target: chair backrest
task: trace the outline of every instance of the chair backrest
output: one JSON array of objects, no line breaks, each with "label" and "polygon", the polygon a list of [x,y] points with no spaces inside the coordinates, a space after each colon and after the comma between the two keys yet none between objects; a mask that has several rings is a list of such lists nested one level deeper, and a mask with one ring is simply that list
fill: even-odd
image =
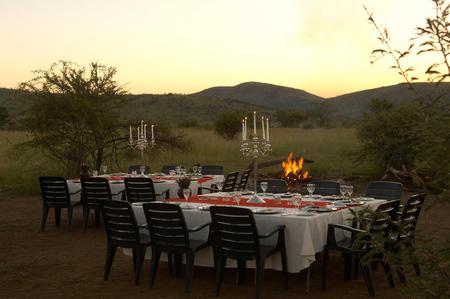
[{"label": "chair backrest", "polygon": [[181,207],[175,204],[151,202],[153,203],[144,203],[143,208],[147,222],[153,246],[159,247],[163,251],[176,253],[184,251],[187,248],[189,248],[189,238],[186,224]]},{"label": "chair backrest", "polygon": [[70,196],[68,188],[66,179],[62,177],[47,176],[39,177],[41,193],[43,199],[45,204],[51,206],[66,206],[70,204]]},{"label": "chair backrest", "polygon": [[416,194],[411,196],[406,203],[403,209],[402,214],[400,219],[400,223],[403,233],[408,234],[412,233],[415,231],[419,216],[423,205],[425,200],[426,195],[422,193],[423,194]]},{"label": "chair backrest", "polygon": [[224,167],[221,165],[201,165],[202,167],[202,174],[205,175],[223,175],[224,173]]},{"label": "chair backrest", "polygon": [[175,171],[176,166],[174,165],[165,165],[163,166],[162,167],[161,172],[165,174],[169,174],[170,173],[170,169],[171,170]]},{"label": "chair backrest", "polygon": [[262,179],[264,180],[259,180],[257,183],[257,188],[258,192],[262,192],[260,185],[261,182],[267,182],[268,184],[268,186],[266,192],[275,193],[283,193],[287,192],[287,182],[281,179]]},{"label": "chair backrest", "polygon": [[118,246],[125,247],[130,247],[140,242],[139,228],[137,226],[136,220],[132,209],[129,203],[124,201],[100,200],[99,203],[108,238],[109,241]]},{"label": "chair backrest", "polygon": [[243,171],[240,177],[239,183],[237,184],[236,189],[238,191],[242,191],[246,190],[246,188],[248,181],[250,175],[252,171],[252,169],[247,169]]},{"label": "chair backrest", "polygon": [[87,177],[85,178],[81,178],[82,194],[82,200],[84,204],[88,206],[97,207],[100,200],[112,200],[112,198],[109,183],[106,178],[98,177]]},{"label": "chair backrest", "polygon": [[[136,171],[139,175],[140,173],[140,167],[143,165],[129,165],[128,169],[128,173],[130,174],[134,171]],[[146,165],[145,166],[144,164],[145,168],[144,174],[149,174],[150,172],[150,167]]]},{"label": "chair backrest", "polygon": [[386,202],[382,204],[376,209],[376,213],[379,215],[384,215],[388,216],[389,220],[386,227],[385,228],[385,232],[387,233],[391,231],[393,227],[393,223],[397,218],[397,213],[399,209],[400,203],[400,199],[396,200],[391,200]]},{"label": "chair backrest", "polygon": [[152,179],[144,177],[128,177],[124,179],[125,185],[126,195],[127,201],[131,203],[138,202],[150,202],[156,200],[156,195],[154,185]]},{"label": "chair backrest", "polygon": [[401,198],[402,190],[402,184],[398,182],[382,181],[373,181],[369,182],[366,193],[366,196],[371,197],[382,199],[392,200]]},{"label": "chair backrest", "polygon": [[315,184],[315,189],[313,194],[317,194],[326,196],[329,195],[339,195],[340,193],[340,183],[336,181],[326,180],[316,180],[318,181],[313,181],[311,182]]},{"label": "chair backrest", "polygon": [[239,172],[232,172],[227,175],[223,184],[222,192],[231,192],[235,190],[236,183],[239,175]]},{"label": "chair backrest", "polygon": [[251,210],[246,208],[242,208],[225,206],[211,206],[210,209],[214,232],[214,238],[218,252],[218,253],[234,259],[254,257],[259,255],[259,244],[258,233],[253,214]]}]

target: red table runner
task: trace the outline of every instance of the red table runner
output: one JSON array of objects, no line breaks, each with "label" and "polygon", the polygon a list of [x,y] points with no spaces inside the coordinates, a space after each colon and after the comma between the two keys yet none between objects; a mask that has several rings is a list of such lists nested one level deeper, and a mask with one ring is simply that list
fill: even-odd
[{"label": "red table runner", "polygon": [[[247,203],[248,198],[242,196],[239,204],[240,206],[257,207],[285,208],[297,208],[290,200],[285,200],[269,198],[264,198],[265,203],[260,204],[256,203]],[[193,203],[198,203],[216,205],[233,205],[237,206],[237,204],[231,197],[213,196],[193,196],[188,199],[188,202]],[[324,201],[310,201],[302,200],[300,207],[301,208],[306,206],[325,207],[330,204],[330,202]],[[166,201],[185,202],[185,200],[180,198],[171,198]],[[345,207],[336,209],[339,210],[345,208]]]}]

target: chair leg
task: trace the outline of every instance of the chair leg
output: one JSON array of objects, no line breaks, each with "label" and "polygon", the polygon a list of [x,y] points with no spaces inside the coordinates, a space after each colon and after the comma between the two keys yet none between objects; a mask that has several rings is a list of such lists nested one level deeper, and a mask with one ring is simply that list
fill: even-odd
[{"label": "chair leg", "polygon": [[321,286],[322,290],[324,290],[326,289],[327,271],[327,264],[329,256],[329,254],[328,249],[325,248],[323,253],[322,264],[321,282]]},{"label": "chair leg", "polygon": [[138,246],[136,249],[136,262],[135,268],[136,266],[135,275],[135,285],[139,285],[140,276],[142,271],[145,254],[146,248],[145,246]]},{"label": "chair leg", "polygon": [[182,255],[180,254],[174,254],[174,262],[175,276],[178,277],[182,277]]},{"label": "chair leg", "polygon": [[[284,282],[284,287],[287,291],[288,287],[288,276],[287,261],[287,257],[286,250],[283,246],[280,251],[281,257],[283,274]],[[307,287],[309,288],[309,284]],[[309,267],[308,270],[309,272]]]},{"label": "chair leg", "polygon": [[260,257],[256,262],[256,299],[260,299],[261,298],[261,294],[264,276],[264,258],[262,258]]},{"label": "chair leg", "polygon": [[353,279],[357,279],[358,277],[359,269],[359,265],[360,261],[358,256],[355,256],[354,260],[353,275]]},{"label": "chair leg", "polygon": [[83,208],[83,232],[86,232],[89,219],[90,209],[88,208]]},{"label": "chair leg", "polygon": [[237,263],[238,266],[237,271],[237,284],[239,285],[244,283],[245,278],[246,260],[238,260]]},{"label": "chair leg", "polygon": [[219,294],[222,280],[224,268],[225,268],[227,258],[223,256],[219,256],[218,254],[216,264],[216,274],[214,290],[214,295],[217,297]]},{"label": "chair leg", "polygon": [[153,288],[155,280],[157,270],[160,258],[161,253],[162,252],[152,247],[152,256],[150,274],[150,288]]},{"label": "chair leg", "polygon": [[174,266],[173,259],[173,255],[169,253],[167,253],[168,264],[169,274],[171,276],[175,275],[174,274],[174,270],[173,268]]},{"label": "chair leg", "polygon": [[60,226],[61,212],[61,208],[56,208],[54,209],[55,211],[55,224],[58,228]]},{"label": "chair leg", "polygon": [[352,264],[353,256],[348,254],[343,254],[344,262],[344,280],[350,280],[352,275],[351,276],[352,268]]},{"label": "chair leg", "polygon": [[137,256],[138,258],[137,248],[133,247],[135,248],[132,248],[132,252],[133,266],[133,272],[136,273],[137,267],[137,259],[138,261]]},{"label": "chair leg", "polygon": [[369,296],[373,297],[374,296],[375,296],[372,279],[371,271],[369,266],[362,265],[360,262],[360,266],[361,272],[368,290]]},{"label": "chair leg", "polygon": [[187,293],[191,293],[192,287],[192,283],[194,267],[194,259],[195,257],[194,252],[190,251],[187,251],[186,254],[186,261],[185,288],[185,292]]},{"label": "chair leg", "polygon": [[44,230],[46,223],[49,211],[49,208],[44,205],[43,208],[42,220],[41,225],[41,231],[45,231]]},{"label": "chair leg", "polygon": [[105,265],[104,274],[104,280],[106,280],[108,279],[112,264],[116,251],[116,246],[113,245],[108,242],[107,248],[107,252]]},{"label": "chair leg", "polygon": [[71,206],[69,206],[67,210],[67,229],[70,230],[72,221],[73,207]]}]

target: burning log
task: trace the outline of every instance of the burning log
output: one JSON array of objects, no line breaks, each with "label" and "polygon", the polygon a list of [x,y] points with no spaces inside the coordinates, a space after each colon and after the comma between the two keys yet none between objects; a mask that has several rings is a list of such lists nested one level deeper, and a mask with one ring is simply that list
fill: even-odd
[{"label": "burning log", "polygon": [[302,156],[298,159],[292,159],[294,153],[290,152],[286,160],[281,163],[283,171],[282,178],[287,182],[289,190],[292,190],[296,188],[296,185],[309,181],[311,178],[309,171],[305,170],[303,167],[305,160]]}]

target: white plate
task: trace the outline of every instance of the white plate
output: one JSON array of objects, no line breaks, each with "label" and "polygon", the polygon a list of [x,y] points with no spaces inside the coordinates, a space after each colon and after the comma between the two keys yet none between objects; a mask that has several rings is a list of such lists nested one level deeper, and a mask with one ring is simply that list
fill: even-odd
[{"label": "white plate", "polygon": [[258,214],[278,214],[282,212],[282,211],[278,209],[266,208],[258,208],[256,209],[252,209],[253,213]]},{"label": "white plate", "polygon": [[316,213],[304,211],[300,211],[300,212],[293,213],[293,215],[298,216],[312,216],[316,215]]}]

